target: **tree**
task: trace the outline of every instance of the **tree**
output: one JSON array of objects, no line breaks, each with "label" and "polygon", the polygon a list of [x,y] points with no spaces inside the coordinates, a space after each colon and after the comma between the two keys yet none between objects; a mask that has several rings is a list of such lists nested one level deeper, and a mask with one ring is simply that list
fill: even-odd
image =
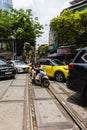
[{"label": "tree", "polygon": [[24,43],[26,42],[30,43],[30,46],[35,46],[36,42],[36,37],[38,37],[43,33],[42,31],[43,27],[39,22],[37,17],[35,18],[33,18],[32,14],[32,10],[30,9],[25,10],[21,9],[18,10],[11,8],[10,12],[3,10],[5,11],[0,10],[0,37],[6,38],[7,37],[12,35],[16,38],[16,42],[17,50],[18,54],[21,55],[23,51]]},{"label": "tree", "polygon": [[84,46],[87,44],[86,40],[87,42],[87,9],[84,10],[80,12],[78,12],[78,11],[74,13],[72,10],[64,10],[64,11],[60,16],[56,16],[58,17],[52,19],[50,23],[50,28],[54,31],[56,36],[55,39],[56,37],[55,41],[57,40],[59,44],[59,46],[61,45],[65,45],[74,44],[79,45],[83,43],[83,47]]},{"label": "tree", "polygon": [[43,26],[39,24],[41,23],[38,22],[38,18],[36,17],[37,18],[33,18],[31,11],[31,9],[27,9],[25,12],[23,9],[17,10],[12,8],[11,11],[10,15],[11,13],[12,25],[13,35],[15,35],[17,44],[19,48],[17,49],[20,50],[20,47],[22,51],[23,47],[23,46],[25,42],[29,42],[30,44],[30,46],[35,46],[36,42],[36,37],[41,35],[42,33]]},{"label": "tree", "polygon": [[47,57],[48,53],[48,46],[50,45],[47,44],[43,44],[45,45],[41,45],[38,49],[37,52],[37,56],[38,58],[42,58]]},{"label": "tree", "polygon": [[[76,42],[79,44],[81,44],[81,46],[84,46],[82,47],[87,46],[87,9],[84,9],[86,10],[81,10],[83,11],[79,12],[79,16],[78,29],[78,36],[76,38]],[[76,14],[77,16],[77,13]]]},{"label": "tree", "polygon": [[74,14],[73,15],[72,10],[66,10],[59,16],[57,16],[56,20],[54,17],[53,21],[52,19],[50,25],[53,30],[55,31],[56,35],[56,37],[58,41],[60,44],[58,45],[67,45],[67,43],[74,43],[74,39],[75,41],[74,36],[76,34],[77,30],[75,28],[74,21],[75,23]]},{"label": "tree", "polygon": [[8,19],[10,19],[10,15],[8,11],[4,10],[5,11],[0,10],[0,38],[4,38],[3,39],[7,38],[10,33],[11,35],[11,21]]}]

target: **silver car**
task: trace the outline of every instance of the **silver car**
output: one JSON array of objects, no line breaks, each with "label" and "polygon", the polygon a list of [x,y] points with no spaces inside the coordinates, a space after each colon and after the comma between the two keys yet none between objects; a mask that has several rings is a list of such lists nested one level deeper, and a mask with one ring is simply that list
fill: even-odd
[{"label": "silver car", "polygon": [[8,64],[10,64],[16,68],[17,73],[25,73],[29,72],[29,65],[25,64],[23,61],[19,60],[10,60],[12,61],[7,61]]}]

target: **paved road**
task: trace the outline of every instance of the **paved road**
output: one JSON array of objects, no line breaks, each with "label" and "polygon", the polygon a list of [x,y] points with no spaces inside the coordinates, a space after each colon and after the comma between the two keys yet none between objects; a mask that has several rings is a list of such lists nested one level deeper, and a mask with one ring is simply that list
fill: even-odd
[{"label": "paved road", "polygon": [[[29,74],[19,74],[18,76],[17,74],[15,79],[1,80],[0,81],[0,130],[61,130],[79,130],[79,129],[73,122],[67,114],[66,116],[67,112],[66,114],[63,109],[60,105],[56,100],[55,98],[48,89],[38,86],[36,86],[32,84],[30,79],[29,78]],[[57,95],[63,95],[63,93],[66,94],[65,89],[66,91],[65,85],[62,85],[62,89],[60,89],[61,87],[59,83],[51,82],[52,87],[54,88]],[[81,108],[82,113],[85,114],[84,117],[87,117],[87,113],[83,113],[83,109]],[[64,86],[64,91],[65,92],[61,91],[63,88]],[[68,93],[71,93],[70,89],[69,91],[68,89]],[[73,105],[77,108],[80,108],[77,106]]]},{"label": "paved road", "polygon": [[27,96],[26,90],[27,88],[27,74],[19,74],[21,75],[17,75],[15,79],[1,80],[0,81],[0,130],[27,130],[26,121],[27,121],[26,118],[27,118],[25,113],[27,109],[26,108],[27,103],[26,105],[27,98],[26,100]]},{"label": "paved road", "polygon": [[[33,123],[35,130],[63,130],[79,130],[79,128],[77,126],[70,117],[65,110],[58,101],[48,88],[40,87],[42,86],[32,85],[31,83],[30,87],[31,86],[32,105],[30,105],[34,107],[31,107],[32,112],[33,114],[32,116],[33,120],[32,118],[33,122],[35,117],[36,119],[36,125],[34,121]],[[54,88],[56,83],[56,81],[54,84]],[[59,94],[60,96],[60,91],[58,92]],[[48,87],[52,87],[51,85]]]}]

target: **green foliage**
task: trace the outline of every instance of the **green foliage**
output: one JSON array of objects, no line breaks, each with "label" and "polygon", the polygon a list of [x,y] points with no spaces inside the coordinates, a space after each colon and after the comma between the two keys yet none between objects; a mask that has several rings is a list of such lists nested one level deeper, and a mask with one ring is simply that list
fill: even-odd
[{"label": "green foliage", "polygon": [[35,46],[36,42],[36,37],[37,37],[41,36],[43,27],[39,22],[37,17],[35,18],[33,18],[32,14],[32,10],[30,9],[25,10],[21,9],[18,10],[11,8],[10,12],[3,10],[5,11],[0,10],[0,39],[2,36],[5,40],[6,36],[7,38],[12,35],[15,36],[16,39],[17,49],[19,52],[20,53],[23,49],[24,44],[25,42],[29,42],[30,44],[30,46]]},{"label": "green foliage", "polygon": [[[25,12],[23,9],[18,10],[12,9],[11,12],[13,24],[12,28],[14,32],[12,33],[16,32],[15,33],[17,39],[22,39],[23,42],[27,42],[25,41],[29,42],[33,47],[35,44],[36,40],[36,36],[40,35],[41,34],[41,30],[43,29],[39,22],[38,23],[38,18],[33,18],[31,11],[31,9],[27,9]],[[15,20],[14,18],[15,16]]]},{"label": "green foliage", "polygon": [[8,11],[5,10],[5,11],[0,10],[0,39],[1,37],[4,38],[2,37],[6,38],[10,33],[11,35],[11,21],[8,19],[10,19],[10,15],[9,15]]},{"label": "green foliage", "polygon": [[46,44],[43,44],[45,45],[42,45],[38,48],[37,53],[37,57],[40,58],[46,57],[48,53],[48,46],[50,45]]},{"label": "green foliage", "polygon": [[80,27],[79,30],[79,39],[78,40],[82,43],[87,46],[87,9],[84,10],[80,12],[79,13],[80,18],[79,27]]},{"label": "green foliage", "polygon": [[84,10],[79,12],[78,11],[74,13],[73,12],[72,10],[64,10],[64,11],[60,16],[56,16],[58,17],[52,19],[50,23],[50,27],[51,29],[55,34],[55,41],[57,40],[59,44],[60,42],[59,46],[62,45],[76,44],[78,45],[83,44],[84,47],[87,43],[87,9]]}]

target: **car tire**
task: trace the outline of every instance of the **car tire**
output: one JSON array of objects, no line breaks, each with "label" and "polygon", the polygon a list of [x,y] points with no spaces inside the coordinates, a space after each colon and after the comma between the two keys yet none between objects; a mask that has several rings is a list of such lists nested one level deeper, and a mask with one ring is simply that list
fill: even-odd
[{"label": "car tire", "polygon": [[12,78],[10,79],[15,79],[15,75],[10,77]]},{"label": "car tire", "polygon": [[55,76],[56,81],[61,82],[63,82],[65,79],[65,77],[63,73],[61,72],[57,72],[56,71]]}]

